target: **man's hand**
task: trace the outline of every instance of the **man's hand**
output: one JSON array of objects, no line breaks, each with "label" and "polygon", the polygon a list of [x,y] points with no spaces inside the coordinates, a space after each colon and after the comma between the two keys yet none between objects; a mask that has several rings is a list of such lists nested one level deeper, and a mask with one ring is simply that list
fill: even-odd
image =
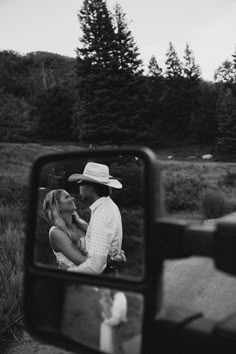
[{"label": "man's hand", "polygon": [[124,250],[121,250],[120,253],[119,253],[114,256],[110,256],[111,261],[120,262],[126,263],[127,260],[125,254]]},{"label": "man's hand", "polygon": [[115,268],[119,270],[125,269],[124,268],[127,261],[124,250],[121,250],[119,253],[113,256],[108,256],[107,259],[107,266],[111,268]]}]

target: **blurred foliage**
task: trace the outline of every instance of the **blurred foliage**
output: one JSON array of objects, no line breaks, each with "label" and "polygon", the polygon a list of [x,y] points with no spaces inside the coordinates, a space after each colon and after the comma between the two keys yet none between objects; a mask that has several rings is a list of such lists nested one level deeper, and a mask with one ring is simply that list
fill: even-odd
[{"label": "blurred foliage", "polygon": [[209,190],[211,189],[204,191],[201,197],[201,201],[202,211],[204,218],[208,219],[212,219],[219,218],[225,215],[233,212],[236,211],[236,201],[227,197],[227,196],[223,191],[219,190]]},{"label": "blurred foliage", "polygon": [[189,177],[177,174],[174,178],[170,177],[166,179],[164,183],[165,193],[165,197],[166,208],[169,213],[169,211],[174,212],[184,210],[193,211],[197,209],[199,205],[199,201],[200,195],[206,184],[200,176],[193,177]]}]

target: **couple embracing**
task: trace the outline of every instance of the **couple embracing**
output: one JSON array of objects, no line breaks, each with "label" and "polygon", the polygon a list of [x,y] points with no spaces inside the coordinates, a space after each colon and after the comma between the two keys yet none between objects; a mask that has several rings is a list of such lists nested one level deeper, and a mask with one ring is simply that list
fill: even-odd
[{"label": "couple embracing", "polygon": [[52,250],[56,258],[59,267],[66,270],[92,274],[111,273],[115,273],[119,267],[125,263],[126,259],[122,248],[122,224],[121,215],[118,207],[110,197],[112,188],[121,189],[123,185],[117,180],[110,176],[108,166],[101,164],[92,162],[88,162],[84,169],[83,174],[72,174],[67,181],[79,183],[80,190],[80,194],[85,204],[90,208],[91,214],[90,220],[88,224],[77,213],[73,197],[66,191],[62,189],[51,190],[46,196],[44,200],[43,206],[45,214],[51,225],[49,233],[49,239]]}]

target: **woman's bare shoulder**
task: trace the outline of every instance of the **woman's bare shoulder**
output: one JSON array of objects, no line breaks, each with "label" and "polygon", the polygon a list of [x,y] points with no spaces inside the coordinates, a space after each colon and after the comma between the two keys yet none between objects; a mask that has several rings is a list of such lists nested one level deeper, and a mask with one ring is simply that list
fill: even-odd
[{"label": "woman's bare shoulder", "polygon": [[68,238],[65,232],[59,228],[58,227],[55,227],[51,228],[50,232],[50,236],[52,240],[63,240]]}]

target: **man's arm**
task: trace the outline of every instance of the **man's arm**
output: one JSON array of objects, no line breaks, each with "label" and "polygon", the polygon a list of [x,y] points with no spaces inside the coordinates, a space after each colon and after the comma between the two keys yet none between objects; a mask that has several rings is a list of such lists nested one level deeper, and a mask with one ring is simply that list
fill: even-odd
[{"label": "man's arm", "polygon": [[119,292],[115,294],[114,301],[111,310],[111,317],[105,320],[104,323],[110,326],[114,326],[118,325],[123,322],[126,322],[127,318],[126,319],[127,313],[127,300],[125,295],[123,292]]}]

